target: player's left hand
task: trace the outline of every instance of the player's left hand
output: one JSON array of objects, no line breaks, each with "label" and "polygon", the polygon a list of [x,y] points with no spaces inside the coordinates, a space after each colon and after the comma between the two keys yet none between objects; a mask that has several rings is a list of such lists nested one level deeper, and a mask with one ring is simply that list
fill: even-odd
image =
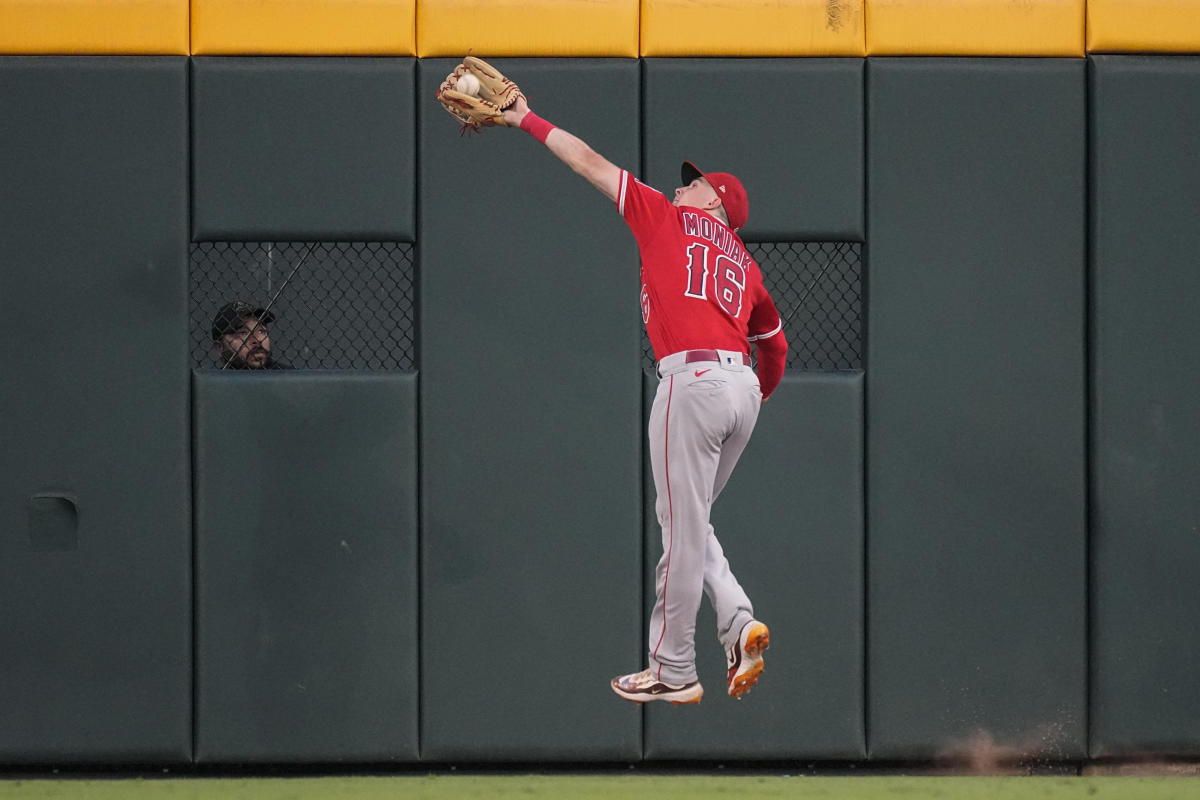
[{"label": "player's left hand", "polygon": [[522,94],[511,107],[503,111],[503,116],[506,124],[512,127],[519,127],[526,114],[531,112],[526,99]]},{"label": "player's left hand", "polygon": [[[504,115],[505,109],[514,108],[518,102],[524,105],[525,98],[516,83],[510,80],[483,59],[467,56],[447,77],[438,88],[435,97],[447,112],[463,123],[463,130],[469,128],[477,132],[483,127],[511,125]],[[473,94],[462,90],[466,87],[459,82],[467,74],[477,79],[478,88]]]}]

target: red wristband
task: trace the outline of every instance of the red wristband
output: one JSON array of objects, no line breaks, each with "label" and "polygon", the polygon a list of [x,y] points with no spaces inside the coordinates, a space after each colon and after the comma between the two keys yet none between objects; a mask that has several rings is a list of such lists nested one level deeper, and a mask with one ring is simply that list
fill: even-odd
[{"label": "red wristband", "polygon": [[520,128],[531,135],[544,145],[549,134],[556,126],[543,119],[531,111],[526,113],[520,124]]}]

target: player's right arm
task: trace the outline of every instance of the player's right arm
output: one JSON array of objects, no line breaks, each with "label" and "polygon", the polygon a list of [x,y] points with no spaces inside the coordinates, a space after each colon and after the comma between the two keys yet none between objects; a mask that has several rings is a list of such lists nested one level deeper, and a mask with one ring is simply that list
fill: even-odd
[{"label": "player's right arm", "polygon": [[785,371],[788,346],[783,329],[782,320],[772,299],[761,283],[761,278],[756,278],[756,294],[748,325],[749,334],[748,340],[755,345],[757,353],[757,370],[764,403],[778,386]]},{"label": "player's right arm", "polygon": [[[560,128],[552,126],[534,115],[527,119],[531,112],[525,100],[521,97],[512,107],[503,112],[505,120],[510,126],[523,128],[540,140],[561,160],[574,171],[586,179],[613,202],[617,202],[622,170],[599,154],[578,137]],[[551,129],[543,138],[526,123],[534,120]]]}]

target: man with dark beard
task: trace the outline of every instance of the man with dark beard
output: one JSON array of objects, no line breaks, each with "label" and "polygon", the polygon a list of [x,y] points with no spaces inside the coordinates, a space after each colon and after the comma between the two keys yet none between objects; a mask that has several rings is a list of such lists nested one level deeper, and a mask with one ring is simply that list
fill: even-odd
[{"label": "man with dark beard", "polygon": [[271,342],[268,324],[274,321],[274,315],[262,308],[255,308],[243,301],[234,301],[224,306],[214,318],[211,332],[215,352],[223,369],[253,370],[272,370],[291,369],[288,365],[272,358]]}]

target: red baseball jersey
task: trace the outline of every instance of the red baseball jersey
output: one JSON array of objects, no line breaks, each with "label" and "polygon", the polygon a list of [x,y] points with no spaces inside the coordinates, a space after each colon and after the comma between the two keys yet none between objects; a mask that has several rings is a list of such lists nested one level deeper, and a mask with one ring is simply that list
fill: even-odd
[{"label": "red baseball jersey", "polygon": [[679,351],[712,348],[748,352],[750,342],[779,334],[783,327],[775,305],[764,286],[760,269],[735,233],[715,216],[695,207],[675,207],[663,193],[636,180],[628,171],[621,171],[617,208],[636,238],[641,258],[641,312],[657,360]]}]

